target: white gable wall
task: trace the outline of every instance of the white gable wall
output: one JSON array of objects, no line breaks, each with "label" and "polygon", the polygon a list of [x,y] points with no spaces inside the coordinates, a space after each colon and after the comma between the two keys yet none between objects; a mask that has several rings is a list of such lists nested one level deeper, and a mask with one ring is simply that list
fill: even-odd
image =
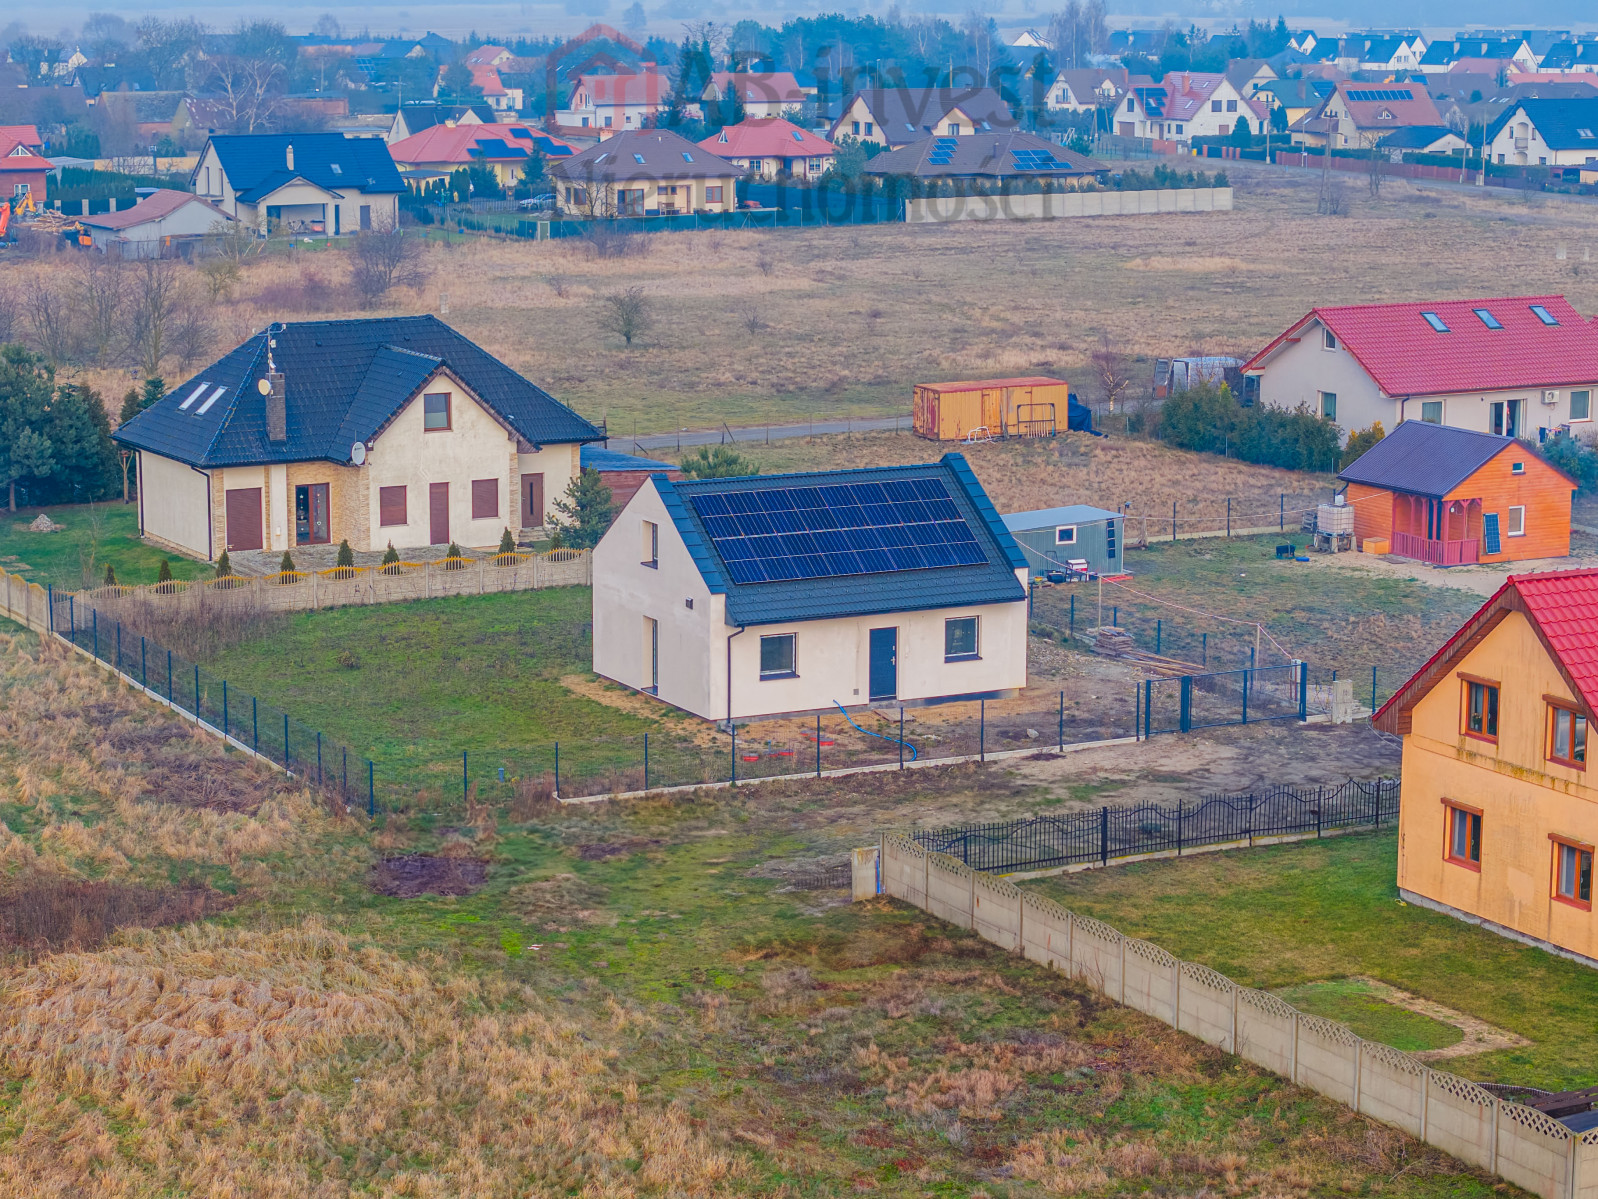
[{"label": "white gable wall", "polygon": [[138,483],[141,523],[143,533],[206,559],[210,556],[209,476],[178,461],[142,449],[138,454]]},{"label": "white gable wall", "polygon": [[[838,702],[854,709],[869,700],[869,636],[871,628],[898,628],[898,700],[913,703],[957,696],[1014,692],[1026,685],[1026,601],[746,627],[743,632],[725,622],[725,598],[710,593],[651,480],[639,489],[595,551],[593,570],[594,669],[597,674],[642,691],[651,685],[645,617],[659,622],[658,698],[709,720],[727,719],[728,651],[730,646],[733,719],[829,710]],[[795,636],[796,677],[760,678],[760,637],[789,633]],[[944,626],[947,618],[979,617],[979,659],[959,662],[944,661]],[[645,566],[645,520],[656,523],[659,539],[658,566]]]}]

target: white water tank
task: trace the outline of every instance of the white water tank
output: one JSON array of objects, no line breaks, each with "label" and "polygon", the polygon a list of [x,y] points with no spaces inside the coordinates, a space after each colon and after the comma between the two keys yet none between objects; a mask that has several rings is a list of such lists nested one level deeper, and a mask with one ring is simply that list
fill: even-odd
[{"label": "white water tank", "polygon": [[1316,528],[1317,532],[1328,534],[1352,534],[1354,530],[1354,508],[1345,504],[1322,504],[1318,506]]}]

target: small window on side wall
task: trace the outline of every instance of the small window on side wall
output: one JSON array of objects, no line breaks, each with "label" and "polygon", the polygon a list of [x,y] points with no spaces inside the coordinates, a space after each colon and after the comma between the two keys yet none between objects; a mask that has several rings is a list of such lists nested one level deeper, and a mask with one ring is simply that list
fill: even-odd
[{"label": "small window on side wall", "polygon": [[1058,526],[1055,531],[1056,545],[1075,545],[1077,538],[1077,526]]},{"label": "small window on side wall", "polygon": [[1319,392],[1320,408],[1320,414],[1323,418],[1335,422],[1337,418],[1337,396],[1335,392]]},{"label": "small window on side wall", "polygon": [[424,431],[444,431],[451,429],[451,397],[449,393],[429,393],[424,395]]},{"label": "small window on side wall", "polygon": [[1330,329],[1322,327],[1322,341],[1323,349],[1336,351],[1337,347],[1337,341],[1336,337]]},{"label": "small window on side wall", "polygon": [[1522,505],[1508,507],[1507,512],[1505,534],[1512,537],[1524,536],[1526,532],[1525,521],[1526,508]]},{"label": "small window on side wall", "polygon": [[1496,682],[1466,678],[1464,682],[1464,714],[1463,731],[1467,736],[1494,741],[1498,738],[1500,688]]},{"label": "small window on side wall", "polygon": [[642,522],[641,548],[642,552],[642,564],[652,568],[658,568],[658,524],[647,520]]},{"label": "small window on side wall", "polygon": [[948,618],[945,623],[945,661],[976,660],[979,656],[979,617]]},{"label": "small window on side wall", "polygon": [[1443,424],[1443,401],[1423,401],[1421,405],[1421,419],[1424,423]]},{"label": "small window on side wall", "polygon": [[1480,871],[1482,839],[1482,815],[1479,810],[1445,801],[1445,859],[1451,863]]},{"label": "small window on side wall", "polygon": [[764,635],[760,639],[760,678],[765,679],[796,678],[795,634]]},{"label": "small window on side wall", "polygon": [[1570,392],[1570,405],[1569,420],[1574,421],[1588,421],[1592,419],[1591,412],[1591,390],[1580,390]]},{"label": "small window on side wall", "polygon": [[1586,716],[1571,706],[1549,699],[1549,741],[1546,755],[1548,760],[1571,768],[1585,770],[1588,724]]},{"label": "small window on side wall", "polygon": [[1556,900],[1589,911],[1592,905],[1592,868],[1593,846],[1551,835],[1554,851],[1553,876],[1553,896]]}]

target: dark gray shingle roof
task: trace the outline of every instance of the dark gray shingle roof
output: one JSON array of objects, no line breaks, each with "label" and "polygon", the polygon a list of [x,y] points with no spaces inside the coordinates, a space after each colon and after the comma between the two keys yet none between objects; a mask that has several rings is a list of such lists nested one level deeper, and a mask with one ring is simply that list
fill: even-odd
[{"label": "dark gray shingle roof", "polygon": [[[661,473],[651,478],[710,591],[726,595],[727,621],[735,625],[752,625],[954,607],[966,605],[1024,601],[1027,593],[1013,572],[1027,568],[1026,560],[962,455],[949,452],[936,464],[706,480],[670,480]],[[716,491],[768,490],[786,485],[811,486],[904,480],[935,477],[943,482],[987,558],[983,564],[747,584],[734,584],[690,500],[693,495]]]},{"label": "dark gray shingle roof", "polygon": [[[1337,478],[1384,489],[1441,499],[1505,448],[1517,445],[1516,439],[1407,419],[1340,473]],[[1528,455],[1534,453],[1530,446],[1523,447]]]},{"label": "dark gray shingle roof", "polygon": [[864,167],[866,174],[915,176],[925,178],[1073,178],[1108,171],[1106,164],[1064,148],[1030,133],[1016,131],[931,137],[878,154]]},{"label": "dark gray shingle roof", "polygon": [[[535,444],[582,443],[603,437],[597,427],[433,316],[293,323],[275,326],[273,360],[286,381],[287,440],[275,443],[266,436],[265,402],[256,385],[267,373],[267,333],[258,333],[115,431],[117,441],[200,467],[234,466],[319,460],[347,463],[353,443],[371,438],[440,366],[446,367],[525,441]],[[223,393],[207,406],[206,400],[219,387]]]}]

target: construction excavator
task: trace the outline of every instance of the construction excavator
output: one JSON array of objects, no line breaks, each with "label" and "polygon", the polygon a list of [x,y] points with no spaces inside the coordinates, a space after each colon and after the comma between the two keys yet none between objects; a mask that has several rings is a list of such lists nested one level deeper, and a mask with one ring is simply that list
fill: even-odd
[{"label": "construction excavator", "polygon": [[11,222],[14,217],[32,216],[36,214],[36,208],[31,194],[25,194],[11,201],[0,200],[0,244],[8,240]]}]

